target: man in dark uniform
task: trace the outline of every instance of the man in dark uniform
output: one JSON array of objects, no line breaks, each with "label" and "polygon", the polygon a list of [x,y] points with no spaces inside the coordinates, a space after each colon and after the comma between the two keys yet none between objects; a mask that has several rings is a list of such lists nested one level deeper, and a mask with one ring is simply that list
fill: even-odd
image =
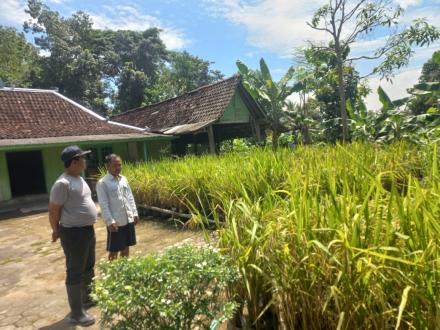
[{"label": "man in dark uniform", "polygon": [[49,208],[49,218],[52,229],[52,241],[56,242],[59,237],[66,259],[66,286],[68,299],[71,311],[70,322],[79,325],[86,326],[95,323],[95,318],[87,313],[84,308],[93,304],[90,298],[90,285],[94,276],[95,254],[95,235],[93,226],[96,221],[97,213],[96,207],[91,197],[91,191],[81,174],[86,168],[85,156],[91,151],[83,151],[77,146],[69,146],[62,151],[61,159],[64,163],[65,171],[56,181],[51,190]]}]

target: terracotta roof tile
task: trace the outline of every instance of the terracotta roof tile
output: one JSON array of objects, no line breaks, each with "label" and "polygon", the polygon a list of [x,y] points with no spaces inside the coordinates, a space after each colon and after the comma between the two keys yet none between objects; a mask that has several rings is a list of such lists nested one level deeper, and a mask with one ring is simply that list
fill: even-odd
[{"label": "terracotta roof tile", "polygon": [[37,90],[20,90],[0,89],[0,140],[7,139],[15,139],[38,138],[72,136],[98,135],[117,134],[126,134],[141,133],[140,131],[108,123],[101,117],[91,114],[72,101],[71,102],[59,94],[53,91]]},{"label": "terracotta roof tile", "polygon": [[238,74],[232,77],[210,85],[204,86],[180,96],[152,105],[134,109],[113,117],[113,120],[142,128],[148,127],[153,131],[163,131],[167,128],[189,124],[214,121],[219,119],[231,101],[239,84],[241,83],[241,78]]}]

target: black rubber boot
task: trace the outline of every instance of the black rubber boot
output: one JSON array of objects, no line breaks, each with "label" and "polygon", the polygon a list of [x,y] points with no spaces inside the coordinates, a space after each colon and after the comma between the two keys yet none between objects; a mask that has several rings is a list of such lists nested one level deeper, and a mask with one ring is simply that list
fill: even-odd
[{"label": "black rubber boot", "polygon": [[95,323],[95,318],[87,313],[83,308],[82,299],[82,295],[81,284],[74,285],[66,285],[69,304],[71,309],[71,313],[69,321],[76,325],[87,326],[91,325]]},{"label": "black rubber boot", "polygon": [[82,288],[82,294],[83,308],[88,309],[97,305],[93,299],[92,299],[90,295],[92,291],[91,284],[92,286],[93,276],[85,275],[83,280],[81,290]]}]

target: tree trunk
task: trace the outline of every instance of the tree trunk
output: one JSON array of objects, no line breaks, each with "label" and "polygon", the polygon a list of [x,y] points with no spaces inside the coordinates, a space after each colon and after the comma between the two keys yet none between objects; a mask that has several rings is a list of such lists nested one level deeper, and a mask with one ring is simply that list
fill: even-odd
[{"label": "tree trunk", "polygon": [[[306,123],[304,123],[303,128],[304,144],[310,144],[311,142],[309,130],[308,124]],[[308,119],[308,108],[306,102],[306,97],[304,94],[303,103],[303,115],[306,120]]]},{"label": "tree trunk", "polygon": [[309,145],[307,144],[311,144],[310,134],[309,133],[309,129],[307,124],[304,124],[303,128],[304,144]]},{"label": "tree trunk", "polygon": [[348,120],[346,108],[346,102],[345,87],[343,73],[343,67],[342,54],[338,40],[335,40],[335,48],[337,60],[338,87],[339,98],[340,104],[340,110],[342,121],[342,131],[343,144],[348,140]]},{"label": "tree trunk", "polygon": [[279,132],[278,127],[273,127],[272,132],[272,148],[275,152],[278,148]]}]

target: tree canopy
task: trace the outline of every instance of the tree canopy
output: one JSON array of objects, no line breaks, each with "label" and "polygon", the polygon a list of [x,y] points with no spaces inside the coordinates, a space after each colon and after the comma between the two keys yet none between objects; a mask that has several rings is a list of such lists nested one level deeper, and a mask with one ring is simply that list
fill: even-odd
[{"label": "tree canopy", "polygon": [[23,33],[18,33],[14,28],[0,26],[0,78],[4,84],[14,86],[26,87],[31,86],[33,81],[37,78],[40,72],[38,61],[38,52],[34,46],[27,42]]},{"label": "tree canopy", "polygon": [[14,29],[0,27],[0,77],[5,84],[23,87],[32,86],[40,88],[56,88],[63,94],[103,114],[124,111],[136,107],[161,101],[223,78],[222,73],[211,68],[212,63],[186,52],[169,51],[160,37],[160,29],[150,28],[144,31],[112,30],[95,29],[91,18],[87,13],[79,11],[66,18],[52,10],[40,0],[28,0],[26,11],[31,17],[24,24],[24,32],[34,35],[34,45],[26,41],[24,34],[17,33]]},{"label": "tree canopy", "polygon": [[[374,68],[373,72],[387,78],[392,77],[394,71],[408,64],[410,58],[414,53],[412,47],[428,45],[440,37],[438,30],[423,19],[416,19],[411,26],[403,30],[390,29],[397,26],[403,11],[399,6],[395,7],[392,0],[359,0],[355,1],[343,0],[330,0],[317,10],[308,25],[312,28],[330,35],[332,42],[327,46],[313,44],[313,47],[333,53],[336,60],[340,114],[342,123],[342,140],[346,142],[349,138],[347,108],[347,98],[344,85],[344,66],[358,60],[373,60],[382,59],[381,63]],[[365,36],[374,32],[379,29],[388,29],[389,33],[383,45],[370,53],[357,56],[350,56],[350,46]]]},{"label": "tree canopy", "polygon": [[[264,59],[260,60],[259,69],[252,70],[238,60],[237,66],[244,79],[244,85],[265,111],[269,120],[274,149],[281,134],[281,141],[300,141],[304,143],[345,141],[352,138],[387,142],[402,138],[440,135],[440,129],[435,128],[440,121],[440,51],[436,51],[423,66],[419,82],[408,90],[410,96],[399,100],[391,100],[383,89],[379,88],[378,93],[383,106],[380,112],[369,111],[363,100],[370,91],[354,65],[357,60],[380,60],[371,73],[388,79],[392,78],[396,70],[405,66],[414,52],[414,46],[426,46],[440,37],[438,29],[421,19],[414,20],[411,26],[403,28],[397,23],[404,12],[390,0],[328,0],[327,4],[318,9],[309,24],[313,29],[330,34],[331,42],[324,44],[312,43],[301,51],[297,67],[290,67],[279,81],[274,80]],[[28,0],[27,12],[32,18],[23,24],[26,35],[8,27],[0,27],[0,78],[4,84],[18,87],[57,88],[63,94],[103,114],[111,114],[162,101],[222,79],[224,74],[212,68],[213,63],[185,51],[180,52],[167,49],[160,36],[161,30],[154,28],[138,31],[95,29],[91,18],[87,13],[79,11],[65,18],[39,0]],[[367,49],[353,55],[352,45],[376,31],[390,31],[383,45],[367,53]],[[302,136],[284,139],[282,132],[288,128]],[[293,92],[299,93],[299,103],[295,105],[290,97]],[[31,35],[35,38],[33,43],[27,41]]]}]

